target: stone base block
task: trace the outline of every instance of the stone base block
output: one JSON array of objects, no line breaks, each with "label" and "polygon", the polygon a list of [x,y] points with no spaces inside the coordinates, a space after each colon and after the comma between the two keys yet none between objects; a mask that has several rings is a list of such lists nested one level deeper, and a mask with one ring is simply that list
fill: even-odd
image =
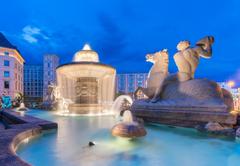
[{"label": "stone base block", "polygon": [[158,123],[176,126],[189,127],[196,127],[197,125],[201,125],[205,124],[209,122],[217,122],[221,124],[234,125],[237,123],[237,113],[233,111],[231,112],[227,111],[226,107],[222,106],[188,106],[182,106],[184,107],[178,106],[171,106],[155,104],[147,104],[140,103],[142,104],[133,103],[131,110],[134,116],[141,118],[145,121],[148,122]]}]

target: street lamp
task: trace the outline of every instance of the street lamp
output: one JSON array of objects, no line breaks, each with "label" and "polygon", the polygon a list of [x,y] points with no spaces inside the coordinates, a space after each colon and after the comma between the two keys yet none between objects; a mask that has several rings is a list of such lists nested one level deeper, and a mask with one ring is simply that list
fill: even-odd
[{"label": "street lamp", "polygon": [[235,82],[233,81],[228,81],[227,84],[231,89],[235,84]]}]

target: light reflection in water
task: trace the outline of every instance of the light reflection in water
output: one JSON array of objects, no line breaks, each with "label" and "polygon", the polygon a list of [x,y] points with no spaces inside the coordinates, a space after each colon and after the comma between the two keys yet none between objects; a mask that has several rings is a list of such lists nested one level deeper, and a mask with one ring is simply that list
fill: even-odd
[{"label": "light reflection in water", "polygon": [[[59,127],[58,131],[45,134],[35,139],[30,140],[28,144],[23,144],[17,152],[19,156],[33,165],[38,166],[47,165],[51,164],[51,166],[77,166],[81,165],[88,166],[112,166],[130,166],[134,165],[141,166],[151,165],[192,166],[217,166],[221,165],[238,166],[240,159],[240,144],[230,140],[214,138],[208,137],[193,130],[181,128],[170,128],[166,126],[154,126],[150,125],[146,126],[148,133],[146,137],[134,140],[127,140],[120,138],[111,137],[110,129],[116,122],[115,118],[111,116],[93,117],[83,117],[79,116],[73,117],[55,116],[57,115],[48,112],[38,111],[31,111],[26,114],[30,114],[49,120],[58,121]],[[88,147],[88,141],[92,141],[96,142],[96,146]]]}]

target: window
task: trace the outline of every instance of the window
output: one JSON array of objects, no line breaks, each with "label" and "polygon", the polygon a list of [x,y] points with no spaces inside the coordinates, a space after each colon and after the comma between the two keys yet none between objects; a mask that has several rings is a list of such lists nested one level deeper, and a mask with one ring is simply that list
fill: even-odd
[{"label": "window", "polygon": [[9,60],[4,60],[4,66],[10,66],[10,64]]},{"label": "window", "polygon": [[8,71],[4,71],[4,77],[10,77],[10,72]]},{"label": "window", "polygon": [[5,89],[9,89],[9,81],[4,81],[4,87]]},{"label": "window", "polygon": [[9,56],[9,52],[5,51],[4,54],[4,55]]}]

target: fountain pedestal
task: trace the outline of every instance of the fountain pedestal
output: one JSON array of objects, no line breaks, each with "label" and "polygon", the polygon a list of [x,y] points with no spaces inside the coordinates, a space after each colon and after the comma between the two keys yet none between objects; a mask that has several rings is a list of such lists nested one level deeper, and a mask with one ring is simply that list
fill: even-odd
[{"label": "fountain pedestal", "polygon": [[206,124],[209,122],[216,122],[221,124],[232,125],[236,124],[237,120],[237,113],[231,109],[233,104],[231,94],[225,90],[220,88],[217,83],[206,79],[195,79],[182,82],[176,82],[170,83],[164,87],[163,91],[162,91],[160,100],[155,103],[153,103],[148,100],[135,100],[131,108],[132,114],[146,121],[151,122],[155,122],[164,124],[180,126],[189,127],[194,127],[198,125]]},{"label": "fountain pedestal", "polygon": [[116,125],[112,128],[112,135],[114,136],[126,138],[133,138],[142,137],[146,135],[147,134],[146,131],[142,125],[131,123],[120,123]]},{"label": "fountain pedestal", "polygon": [[138,123],[139,122],[134,121],[133,118],[131,111],[127,110],[126,110],[123,115],[123,121],[117,124],[112,128],[111,132],[113,136],[127,138],[136,138],[145,136],[147,133],[143,125]]},{"label": "fountain pedestal", "polygon": [[131,109],[133,115],[144,120],[145,122],[149,122],[158,123],[177,126],[188,127],[195,127],[199,125],[203,125],[208,123],[209,122],[217,122],[223,124],[232,125],[236,124],[236,121],[237,113],[233,111],[232,112],[228,112],[224,106],[188,106],[190,107],[184,106],[169,105],[158,103],[153,104],[146,101],[135,101],[132,106]]}]

